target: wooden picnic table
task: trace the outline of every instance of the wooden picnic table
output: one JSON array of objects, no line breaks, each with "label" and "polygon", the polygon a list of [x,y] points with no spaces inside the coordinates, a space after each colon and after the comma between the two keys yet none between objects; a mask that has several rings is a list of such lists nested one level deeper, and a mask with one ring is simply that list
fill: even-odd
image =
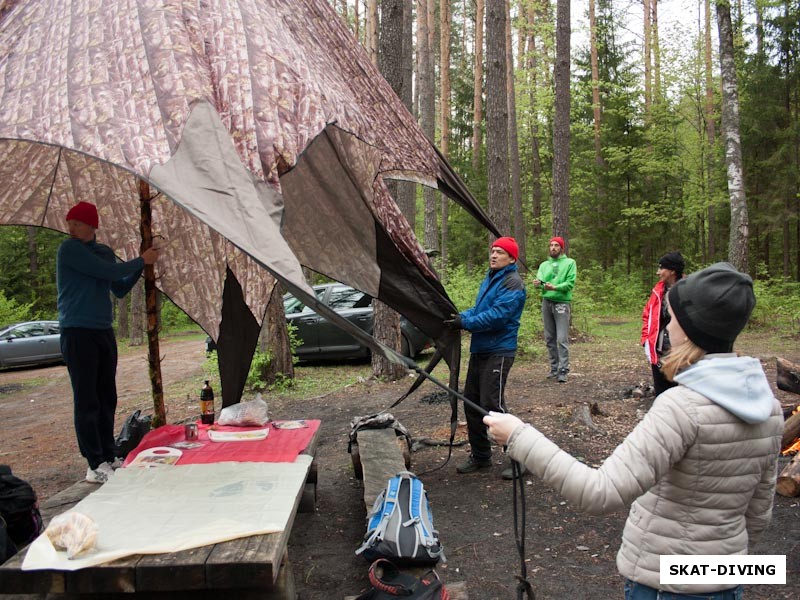
[{"label": "wooden picnic table", "polygon": [[[297,596],[287,546],[297,511],[314,510],[317,476],[316,461],[312,459],[305,483],[299,487],[286,528],[280,532],[250,536],[179,552],[151,555],[135,555],[103,564],[74,571],[47,570],[23,571],[21,567],[26,553],[24,549],[0,567],[0,594],[55,594],[66,599],[101,594],[103,598],[144,598],[178,600],[184,597],[199,600],[206,598],[220,598],[225,591],[233,592],[236,598],[259,598],[263,600],[295,600]],[[97,485],[81,481],[54,496],[42,505],[42,515],[46,524],[53,517],[66,511],[97,489]],[[314,457],[319,432],[318,428],[303,453]]]}]

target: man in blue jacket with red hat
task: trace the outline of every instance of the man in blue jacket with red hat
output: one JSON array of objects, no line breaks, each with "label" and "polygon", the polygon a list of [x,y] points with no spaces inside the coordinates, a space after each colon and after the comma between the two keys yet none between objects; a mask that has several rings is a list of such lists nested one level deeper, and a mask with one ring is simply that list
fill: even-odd
[{"label": "man in blue jacket with red hat", "polygon": [[[516,263],[519,254],[518,243],[512,237],[502,237],[492,242],[490,252],[490,268],[479,289],[474,306],[445,321],[446,326],[453,329],[464,329],[471,332],[470,359],[463,394],[470,400],[488,411],[506,412],[504,393],[509,370],[513,364],[517,348],[517,336],[526,296],[524,284],[518,272]],[[491,466],[491,443],[480,413],[465,404],[471,453],[467,461],[456,468],[459,473],[471,473]],[[513,478],[510,467],[503,472],[503,478]]]}]

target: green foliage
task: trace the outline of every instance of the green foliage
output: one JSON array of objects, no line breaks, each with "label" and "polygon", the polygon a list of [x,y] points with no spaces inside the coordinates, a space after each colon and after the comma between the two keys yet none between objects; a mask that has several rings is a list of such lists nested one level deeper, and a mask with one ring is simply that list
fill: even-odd
[{"label": "green foliage", "polygon": [[8,299],[2,289],[0,292],[0,327],[12,324],[16,322],[25,321],[34,319],[32,313],[33,303],[22,305],[18,304],[14,299]]},{"label": "green foliage", "polygon": [[773,328],[793,336],[800,336],[800,283],[781,278],[774,278],[770,279],[759,279],[753,282],[757,301],[756,306],[751,317],[749,326],[757,328]]},{"label": "green foliage", "polygon": [[263,379],[263,374],[272,361],[272,355],[270,351],[263,352],[257,349],[253,356],[246,381],[246,386],[250,389],[256,391],[262,391],[267,388],[267,384]]},{"label": "green foliage", "polygon": [[206,379],[219,379],[219,367],[217,351],[206,353],[206,358],[203,364],[203,370]]},{"label": "green foliage", "polygon": [[161,330],[165,332],[176,331],[182,331],[191,328],[196,327],[196,324],[190,319],[188,315],[179,308],[166,296],[161,295],[161,309],[160,316]]}]

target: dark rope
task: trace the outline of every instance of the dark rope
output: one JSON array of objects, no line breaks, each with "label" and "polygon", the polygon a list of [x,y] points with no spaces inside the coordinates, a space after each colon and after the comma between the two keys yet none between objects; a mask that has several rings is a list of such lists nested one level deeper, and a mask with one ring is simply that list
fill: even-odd
[{"label": "dark rope", "polygon": [[[525,560],[525,535],[526,521],[525,484],[522,476],[524,471],[519,462],[513,459],[511,463],[513,478],[512,492],[515,540],[520,559],[520,573],[517,577],[518,583],[516,589],[516,600],[524,600],[527,596],[528,600],[535,600],[535,595],[532,587],[527,578],[527,566]],[[518,511],[518,495],[520,506]]]}]

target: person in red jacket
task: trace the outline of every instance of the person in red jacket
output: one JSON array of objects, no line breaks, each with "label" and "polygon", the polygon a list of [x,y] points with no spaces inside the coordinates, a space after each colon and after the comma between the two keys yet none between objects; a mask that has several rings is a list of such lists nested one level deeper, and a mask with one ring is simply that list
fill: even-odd
[{"label": "person in red jacket", "polygon": [[651,364],[655,392],[656,396],[677,384],[666,379],[661,370],[662,358],[670,350],[670,343],[667,328],[670,318],[664,300],[669,289],[684,276],[685,262],[680,252],[670,252],[660,258],[658,265],[657,274],[659,280],[653,289],[643,311],[642,318],[642,332],[640,342],[645,349],[645,353]]}]

